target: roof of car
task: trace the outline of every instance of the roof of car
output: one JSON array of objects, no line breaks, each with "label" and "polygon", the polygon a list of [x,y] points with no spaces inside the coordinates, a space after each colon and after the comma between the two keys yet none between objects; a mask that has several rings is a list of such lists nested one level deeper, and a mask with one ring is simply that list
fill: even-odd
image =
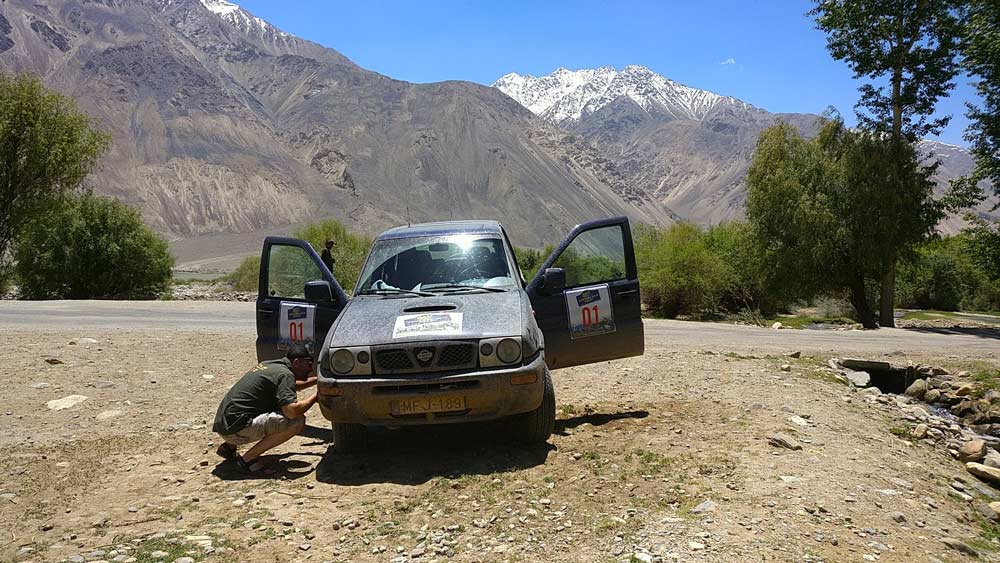
[{"label": "roof of car", "polygon": [[499,222],[491,220],[462,220],[455,221],[434,222],[394,227],[387,230],[378,236],[377,240],[393,239],[430,236],[439,236],[457,234],[490,234],[501,235],[501,227]]}]

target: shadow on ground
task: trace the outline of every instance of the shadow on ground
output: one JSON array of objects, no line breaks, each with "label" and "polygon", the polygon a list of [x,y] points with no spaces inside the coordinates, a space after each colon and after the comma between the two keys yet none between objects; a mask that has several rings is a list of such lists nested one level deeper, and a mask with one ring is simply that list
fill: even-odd
[{"label": "shadow on ground", "polygon": [[[360,485],[378,483],[413,485],[423,484],[435,477],[457,478],[466,475],[484,475],[531,468],[543,464],[554,447],[551,443],[527,445],[511,441],[506,426],[501,423],[418,427],[393,430],[369,429],[369,445],[365,452],[354,454],[339,454],[330,447],[315,469],[318,482],[341,485]],[[556,432],[563,435],[566,429],[588,423],[597,426],[621,419],[643,418],[649,414],[645,410],[607,414],[595,413],[556,421]]]},{"label": "shadow on ground", "polygon": [[973,336],[981,338],[1000,340],[1000,328],[984,328],[962,327],[909,327],[902,330],[930,334],[953,335],[960,335]]}]

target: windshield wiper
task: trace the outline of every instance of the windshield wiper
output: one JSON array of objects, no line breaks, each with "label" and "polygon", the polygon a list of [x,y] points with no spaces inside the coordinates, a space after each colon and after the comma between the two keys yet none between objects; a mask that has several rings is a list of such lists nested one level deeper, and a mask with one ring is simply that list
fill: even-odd
[{"label": "windshield wiper", "polygon": [[392,295],[411,294],[426,297],[435,295],[429,292],[392,288],[383,288],[381,289],[374,289],[364,290],[358,293],[358,295]]},{"label": "windshield wiper", "polygon": [[503,288],[458,284],[435,284],[432,286],[422,286],[422,288],[429,291],[433,291],[441,289],[444,290],[483,290],[491,292],[505,292],[509,290]]}]

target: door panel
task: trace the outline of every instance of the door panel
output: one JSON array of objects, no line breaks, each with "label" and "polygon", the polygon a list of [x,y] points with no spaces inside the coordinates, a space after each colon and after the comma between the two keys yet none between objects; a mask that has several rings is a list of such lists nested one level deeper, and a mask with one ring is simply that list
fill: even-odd
[{"label": "door panel", "polygon": [[[257,333],[256,349],[259,362],[283,356],[291,342],[304,342],[316,357],[327,332],[346,305],[348,297],[313,248],[303,240],[284,237],[267,237],[263,245],[259,275],[258,299],[256,303]],[[326,281],[330,284],[333,296],[332,301],[310,301],[305,298],[305,283],[318,280]]]},{"label": "door panel", "polygon": [[[641,319],[640,292],[630,228],[627,217],[618,217],[578,225],[543,264],[526,289],[535,311],[537,323],[544,334],[546,362],[550,369],[554,369],[638,355],[644,352],[644,337]],[[557,293],[547,292],[541,283],[546,268],[563,268],[566,273],[566,288]]]}]

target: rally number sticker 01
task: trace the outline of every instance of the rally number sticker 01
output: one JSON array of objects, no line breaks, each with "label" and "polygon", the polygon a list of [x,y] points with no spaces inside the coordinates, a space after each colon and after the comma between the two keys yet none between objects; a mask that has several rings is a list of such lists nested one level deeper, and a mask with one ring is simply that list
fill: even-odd
[{"label": "rally number sticker 01", "polygon": [[282,302],[280,310],[279,331],[279,348],[285,349],[292,343],[312,344],[314,339],[315,304],[290,303]]},{"label": "rally number sticker 01", "polygon": [[392,338],[402,338],[410,336],[439,336],[460,334],[462,330],[463,318],[463,313],[428,313],[424,314],[415,314],[398,316],[395,321]]},{"label": "rally number sticker 01", "polygon": [[582,338],[595,335],[615,332],[616,328],[614,320],[608,284],[573,289],[564,291],[568,315],[570,335],[572,339]]}]

